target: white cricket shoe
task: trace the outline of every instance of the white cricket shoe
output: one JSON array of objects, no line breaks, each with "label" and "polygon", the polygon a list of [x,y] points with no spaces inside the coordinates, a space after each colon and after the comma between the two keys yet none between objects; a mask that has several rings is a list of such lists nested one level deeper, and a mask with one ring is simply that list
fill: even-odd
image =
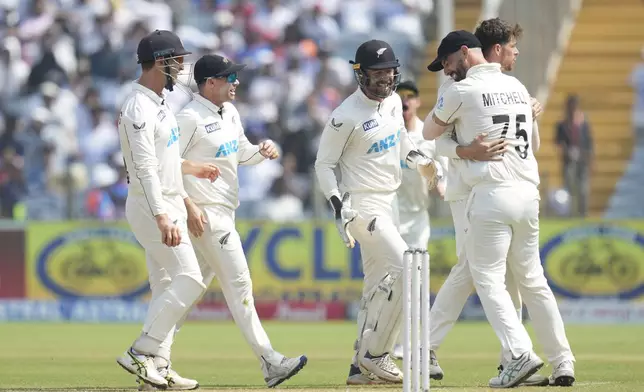
[{"label": "white cricket shoe", "polygon": [[[523,382],[518,385],[519,387],[524,386],[548,386],[549,384],[549,378],[539,374],[535,373],[529,377],[524,380]],[[497,369],[499,375],[503,370],[503,365],[499,365]]]},{"label": "white cricket shoe", "polygon": [[[168,384],[167,390],[193,390],[199,388],[199,383],[195,380],[187,378],[181,376],[174,370],[168,366],[164,368],[158,368],[159,373],[165,378]],[[140,379],[137,379],[137,383],[139,384],[138,391],[153,391],[158,389],[148,384],[141,382]]]},{"label": "white cricket shoe", "polygon": [[165,377],[162,376],[157,369],[152,356],[135,353],[130,347],[122,356],[117,359],[117,363],[127,371],[132,374],[140,378],[143,382],[158,388],[165,389],[168,387],[168,383]]},{"label": "white cricket shoe", "polygon": [[307,363],[308,359],[305,355],[301,355],[301,356],[293,358],[284,357],[279,364],[271,364],[262,357],[261,365],[264,376],[264,380],[269,388],[274,388],[298,373]]},{"label": "white cricket shoe", "polygon": [[352,364],[350,367],[350,371],[346,383],[348,385],[376,385],[385,384],[386,382],[380,379],[372,373],[367,373],[369,374],[362,373],[359,367]]},{"label": "white cricket shoe", "polygon": [[493,377],[489,382],[489,388],[511,388],[520,384],[539,370],[545,364],[534,352],[529,351],[514,359],[501,371],[497,377]]},{"label": "white cricket shoe", "polygon": [[391,355],[392,358],[396,360],[401,360],[403,359],[404,353],[403,346],[400,344],[396,344],[393,349]]},{"label": "white cricket shoe", "polygon": [[433,379],[438,380],[442,380],[444,376],[444,373],[437,360],[436,354],[435,354],[434,350],[430,350],[430,378]]},{"label": "white cricket shoe", "polygon": [[560,363],[555,369],[552,374],[549,378],[549,386],[571,386],[575,383],[574,366],[571,360],[565,360]]},{"label": "white cricket shoe", "polygon": [[401,371],[392,359],[388,352],[380,356],[374,357],[367,351],[359,360],[360,367],[364,369],[366,373],[372,373],[377,377],[385,381],[393,383],[402,383],[403,375]]}]

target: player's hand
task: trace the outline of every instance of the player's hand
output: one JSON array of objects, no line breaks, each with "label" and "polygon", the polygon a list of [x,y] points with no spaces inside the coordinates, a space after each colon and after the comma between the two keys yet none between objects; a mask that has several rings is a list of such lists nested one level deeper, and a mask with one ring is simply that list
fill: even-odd
[{"label": "player's hand", "polygon": [[428,187],[430,190],[436,187],[437,183],[442,180],[443,176],[443,171],[441,167],[436,160],[428,158],[424,158],[423,160],[417,163],[417,169],[420,174],[428,181]]},{"label": "player's hand", "polygon": [[258,145],[259,149],[259,152],[264,158],[272,160],[277,158],[279,157],[279,153],[277,148],[274,142],[270,140],[265,140]]},{"label": "player's hand", "polygon": [[531,103],[533,118],[535,119],[540,116],[543,112],[543,108],[540,102],[535,98],[531,97]]},{"label": "player's hand", "polygon": [[182,173],[192,175],[198,178],[207,179],[213,182],[220,176],[220,172],[219,168],[215,165],[211,163],[202,163],[192,162],[187,160],[182,163]]},{"label": "player's hand", "polygon": [[466,147],[468,159],[476,161],[498,161],[502,160],[502,154],[506,151],[508,144],[507,140],[503,139],[497,139],[489,141],[484,141],[488,133],[483,133],[476,136],[476,138]]},{"label": "player's hand", "polygon": [[336,211],[335,216],[335,221],[336,227],[343,241],[348,248],[353,248],[355,245],[355,240],[351,234],[349,228],[347,227],[358,215],[357,211],[353,210],[351,206],[351,200],[350,195],[347,191],[342,198],[342,206],[340,212]]},{"label": "player's hand", "polygon": [[196,166],[194,176],[198,178],[207,179],[211,181],[209,182],[213,182],[218,178],[220,174],[220,170],[216,165],[209,163],[198,163],[194,165]]},{"label": "player's hand", "polygon": [[167,214],[161,214],[156,216],[157,227],[161,233],[161,238],[163,243],[169,247],[173,247],[178,246],[181,242],[181,234],[179,228],[176,223],[171,221]]},{"label": "player's hand", "polygon": [[446,188],[446,182],[443,178],[443,180],[438,181],[435,188],[436,192],[441,199],[442,200],[444,200],[445,196]]},{"label": "player's hand", "polygon": [[205,215],[200,208],[196,206],[192,201],[186,205],[187,213],[188,217],[187,222],[188,229],[191,234],[198,238],[204,233],[204,226],[207,222]]}]

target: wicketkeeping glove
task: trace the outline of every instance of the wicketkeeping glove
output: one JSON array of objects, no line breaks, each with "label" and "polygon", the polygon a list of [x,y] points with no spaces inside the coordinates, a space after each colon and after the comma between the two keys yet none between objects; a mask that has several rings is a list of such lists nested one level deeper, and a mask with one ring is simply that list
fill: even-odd
[{"label": "wicketkeeping glove", "polygon": [[345,192],[342,197],[342,200],[338,203],[339,200],[334,195],[331,199],[331,203],[335,211],[335,225],[343,241],[347,247],[352,248],[355,246],[355,241],[348,228],[347,225],[355,219],[358,215],[357,211],[351,208],[351,198],[349,193]]},{"label": "wicketkeeping glove", "polygon": [[443,179],[443,171],[441,166],[436,160],[428,158],[423,158],[417,162],[417,169],[420,174],[428,181],[428,187],[430,190],[433,189],[440,180]]}]

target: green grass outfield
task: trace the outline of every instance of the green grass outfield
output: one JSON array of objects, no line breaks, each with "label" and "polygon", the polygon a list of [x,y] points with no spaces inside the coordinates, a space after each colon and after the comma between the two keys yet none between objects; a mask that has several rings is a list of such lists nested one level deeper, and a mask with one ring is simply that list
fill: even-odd
[{"label": "green grass outfield", "polygon": [[[104,325],[78,324],[16,323],[0,325],[0,390],[76,389],[129,390],[135,389],[134,378],[117,366],[115,359],[139,333],[140,325]],[[264,388],[260,367],[233,323],[212,323],[200,322],[186,325],[178,336],[173,355],[174,366],[180,373],[199,380],[203,390],[250,390]],[[565,391],[644,391],[644,326],[568,326],[568,334],[577,359],[577,385]],[[286,323],[266,322],[265,326],[275,348],[287,355],[306,354],[310,361],[300,374],[283,384],[279,389],[315,391],[348,390],[345,381],[351,356],[355,330],[354,324],[346,322],[306,323]],[[488,379],[494,375],[498,359],[498,342],[489,326],[483,323],[458,324],[438,354],[446,376],[441,382],[432,382],[432,389],[439,391],[485,391]],[[351,387],[352,390],[401,390],[400,386],[380,387]],[[541,373],[546,375],[552,370],[545,366]],[[534,391],[535,387],[515,389]]]}]

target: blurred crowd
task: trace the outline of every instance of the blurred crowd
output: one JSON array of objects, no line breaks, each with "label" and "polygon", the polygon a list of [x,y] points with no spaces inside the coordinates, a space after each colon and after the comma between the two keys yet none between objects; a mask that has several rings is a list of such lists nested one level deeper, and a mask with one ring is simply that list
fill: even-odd
[{"label": "blurred crowd", "polygon": [[[413,79],[420,69],[433,10],[432,1],[421,0],[101,0],[0,0],[0,212],[2,216],[17,219],[50,220],[77,218],[119,219],[123,217],[127,186],[120,153],[116,119],[120,104],[141,72],[136,63],[136,48],[140,39],[154,29],[174,30],[194,54],[185,61],[192,64],[204,53],[219,53],[249,66],[242,72],[236,102],[250,141],[273,138],[283,151],[281,160],[240,168],[240,217],[269,218],[280,220],[297,220],[311,216],[314,178],[311,174],[319,135],[331,111],[356,88],[349,61],[360,43],[371,38],[385,39],[393,46],[403,66],[403,78]],[[176,88],[170,103],[184,102],[190,91]],[[183,82],[190,81],[190,67],[186,66]]]}]

